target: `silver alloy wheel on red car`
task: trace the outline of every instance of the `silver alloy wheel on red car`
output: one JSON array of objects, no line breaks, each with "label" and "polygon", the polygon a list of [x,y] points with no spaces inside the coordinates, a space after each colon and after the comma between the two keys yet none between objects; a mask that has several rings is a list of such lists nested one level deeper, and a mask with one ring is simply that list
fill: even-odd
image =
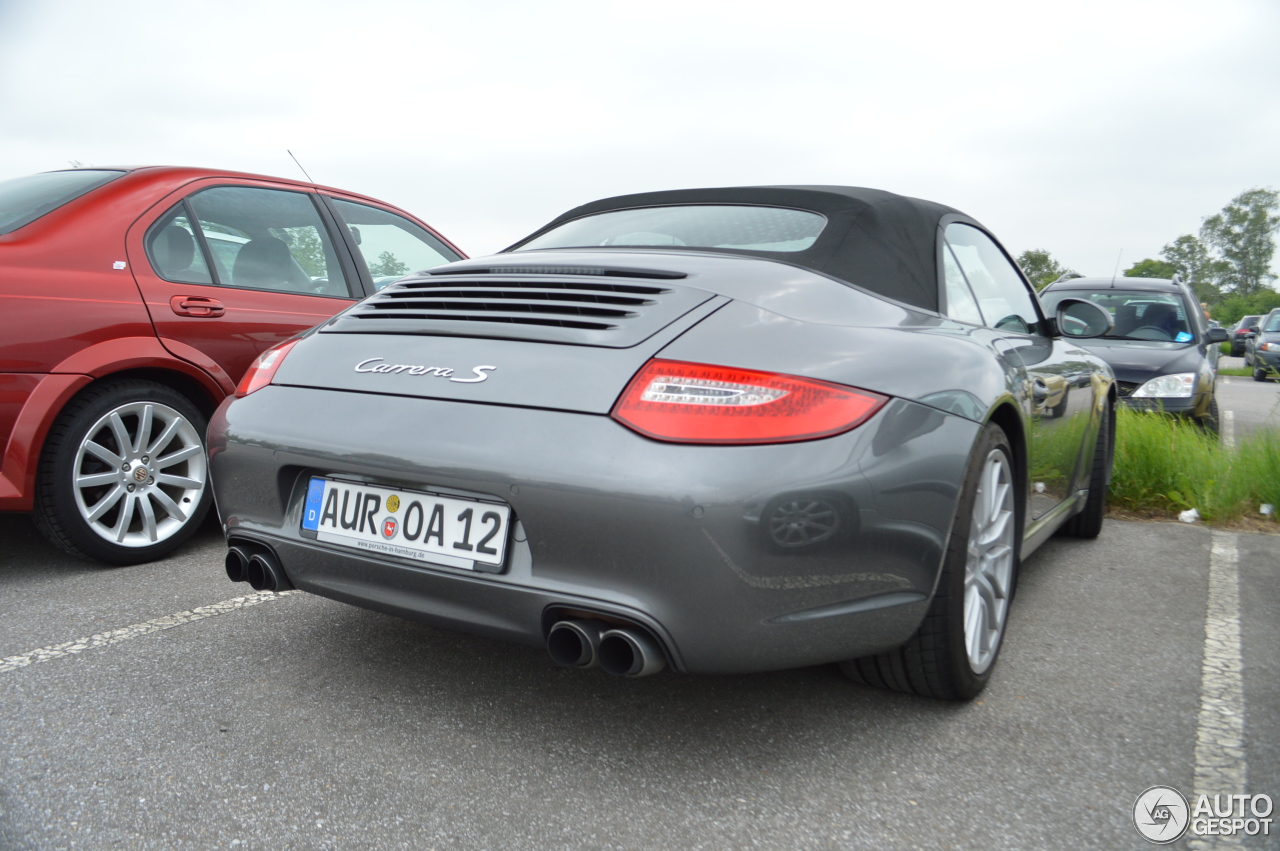
[{"label": "silver alloy wheel on red car", "polygon": [[111,565],[139,564],[166,556],[197,531],[212,502],[208,461],[204,451],[205,412],[194,402],[173,387],[140,378],[120,378],[90,385],[65,406],[45,440],[37,473],[33,517],[39,530],[53,543],[69,553]]},{"label": "silver alloy wheel on red car", "polygon": [[184,528],[207,486],[207,465],[200,435],[192,424],[176,410],[156,402],[133,402],[116,407],[95,422],[79,445],[74,465],[74,492],[81,517],[94,532],[108,542],[127,547],[147,547],[166,540]]},{"label": "silver alloy wheel on red car", "polygon": [[984,462],[973,504],[964,581],[964,640],[969,663],[975,674],[982,674],[990,667],[999,648],[1007,617],[1014,563],[1015,512],[1011,470],[1006,454],[999,448],[992,448]]}]

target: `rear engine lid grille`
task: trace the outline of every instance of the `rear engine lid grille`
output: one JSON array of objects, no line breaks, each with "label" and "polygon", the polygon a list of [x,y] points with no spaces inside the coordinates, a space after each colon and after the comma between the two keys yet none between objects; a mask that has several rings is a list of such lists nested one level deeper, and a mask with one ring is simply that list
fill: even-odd
[{"label": "rear engine lid grille", "polygon": [[424,273],[434,276],[492,274],[517,275],[580,275],[598,277],[615,277],[666,280],[674,280],[686,278],[688,273],[676,271],[623,267],[562,265],[530,265],[506,264],[489,267],[453,264],[437,268]]},{"label": "rear engine lid grille", "polygon": [[634,282],[620,282],[594,268],[573,272],[511,274],[509,267],[500,271],[467,269],[467,273],[433,274],[402,280],[332,320],[321,331],[327,333],[395,334],[481,337],[624,348],[643,341],[713,296],[710,292],[664,281],[660,284]]}]

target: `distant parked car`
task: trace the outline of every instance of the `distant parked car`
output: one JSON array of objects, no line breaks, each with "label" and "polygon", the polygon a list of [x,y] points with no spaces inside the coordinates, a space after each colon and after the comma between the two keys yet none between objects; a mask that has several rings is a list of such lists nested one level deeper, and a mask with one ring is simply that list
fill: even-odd
[{"label": "distant parked car", "polygon": [[373,276],[388,269],[424,269],[461,258],[461,252],[419,220],[372,198],[291,180],[195,168],[143,167],[54,171],[0,182],[0,409],[0,511],[32,511],[38,526],[51,541],[69,552],[111,564],[131,564],[157,558],[174,549],[197,528],[212,501],[203,441],[208,417],[259,354],[377,291]]},{"label": "distant parked car", "polygon": [[1280,312],[1280,308],[1272,311],[1260,323],[1254,336],[1249,339],[1246,347],[1245,356],[1246,365],[1252,368],[1254,381],[1266,381],[1271,375],[1280,375]]},{"label": "distant parked car", "polygon": [[1247,343],[1255,333],[1262,316],[1258,315],[1249,315],[1243,317],[1239,322],[1232,326],[1229,337],[1230,345],[1230,352],[1232,356],[1243,356]]},{"label": "distant parked car", "polygon": [[1053,282],[1041,292],[1041,298],[1050,314],[1064,298],[1084,298],[1109,310],[1116,325],[1108,335],[1079,341],[1079,345],[1106,360],[1115,371],[1120,402],[1134,409],[1159,411],[1187,416],[1215,433],[1218,427],[1218,406],[1215,393],[1219,344],[1229,338],[1225,329],[1208,327],[1198,302],[1188,287],[1178,280],[1127,278],[1078,278]]}]

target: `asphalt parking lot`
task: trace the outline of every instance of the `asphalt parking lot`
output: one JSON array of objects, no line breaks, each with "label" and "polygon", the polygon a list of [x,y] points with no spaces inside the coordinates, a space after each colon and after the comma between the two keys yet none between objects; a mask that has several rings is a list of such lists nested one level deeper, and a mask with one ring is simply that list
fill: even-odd
[{"label": "asphalt parking lot", "polygon": [[[1212,756],[1197,750],[1211,565],[1234,553],[1230,574],[1238,576],[1241,730],[1227,763],[1238,792],[1280,794],[1280,573],[1275,536],[1214,532],[1201,526],[1109,522],[1095,543],[1055,539],[1026,562],[1000,669],[981,700],[952,705],[853,686],[831,666],[736,678],[664,674],[635,681],[557,668],[543,652],[435,630],[300,593],[250,596],[221,573],[222,543],[212,525],[174,558],[146,566],[105,570],[56,555],[19,515],[0,516],[0,600],[0,846],[7,849],[104,848],[627,848],[1141,848],[1130,812],[1137,794],[1159,783],[1190,793],[1198,777],[1214,778]],[[1277,847],[1275,835],[1243,847]]]}]

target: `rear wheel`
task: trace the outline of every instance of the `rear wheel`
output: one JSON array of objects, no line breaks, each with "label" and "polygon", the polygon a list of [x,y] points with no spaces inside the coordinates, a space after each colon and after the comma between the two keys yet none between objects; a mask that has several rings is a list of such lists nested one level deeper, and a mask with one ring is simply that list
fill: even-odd
[{"label": "rear wheel", "polygon": [[1252,374],[1253,380],[1259,382],[1264,382],[1268,379],[1267,371],[1264,369],[1255,365]]},{"label": "rear wheel", "polygon": [[114,565],[138,564],[164,556],[182,544],[199,526],[211,503],[204,443],[206,418],[188,399],[167,386],[144,380],[125,379],[94,386],[69,403],[49,433],[39,464],[34,519],[47,538],[69,553]]},{"label": "rear wheel", "polygon": [[840,667],[851,679],[872,685],[944,699],[963,700],[976,696],[987,684],[1001,647],[1016,575],[1021,536],[1017,521],[1017,494],[1010,445],[1002,429],[990,422],[984,429],[971,458],[937,589],[925,619],[914,637],[904,646],[880,655],[843,662]]}]

